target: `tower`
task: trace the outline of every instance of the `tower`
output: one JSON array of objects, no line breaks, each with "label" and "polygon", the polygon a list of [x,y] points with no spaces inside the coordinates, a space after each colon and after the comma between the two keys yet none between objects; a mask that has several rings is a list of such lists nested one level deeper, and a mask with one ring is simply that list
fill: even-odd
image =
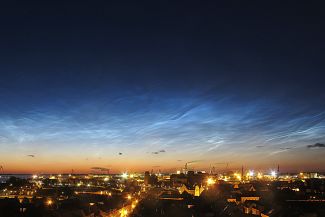
[{"label": "tower", "polygon": [[147,186],[149,184],[150,180],[150,175],[149,171],[146,171],[145,173],[144,180],[144,184]]},{"label": "tower", "polygon": [[244,172],[244,168],[242,164],[241,175],[241,180],[243,180]]}]

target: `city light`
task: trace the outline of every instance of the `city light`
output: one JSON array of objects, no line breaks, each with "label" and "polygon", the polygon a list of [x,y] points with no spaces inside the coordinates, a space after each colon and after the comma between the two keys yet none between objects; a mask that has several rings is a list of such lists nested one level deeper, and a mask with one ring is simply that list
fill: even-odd
[{"label": "city light", "polygon": [[47,205],[49,205],[49,206],[53,204],[53,201],[50,199],[47,200]]},{"label": "city light", "polygon": [[128,174],[127,173],[123,173],[122,176],[122,178],[127,179],[128,178]]},{"label": "city light", "polygon": [[237,180],[241,180],[241,175],[237,173],[234,173],[234,175]]},{"label": "city light", "polygon": [[121,217],[126,216],[127,216],[128,212],[126,209],[121,209],[120,211],[120,215]]},{"label": "city light", "polygon": [[254,172],[255,171],[251,170],[248,172],[248,176],[253,177],[254,176]]},{"label": "city light", "polygon": [[131,194],[130,196],[129,194],[127,197],[128,200],[131,200],[132,198]]},{"label": "city light", "polygon": [[263,174],[259,172],[257,175],[258,180],[259,179],[263,178]]},{"label": "city light", "polygon": [[276,177],[277,173],[276,175],[276,171],[271,171],[271,175],[272,177]]},{"label": "city light", "polygon": [[211,185],[215,184],[215,180],[211,178],[208,178],[207,180],[207,184],[210,185]]}]

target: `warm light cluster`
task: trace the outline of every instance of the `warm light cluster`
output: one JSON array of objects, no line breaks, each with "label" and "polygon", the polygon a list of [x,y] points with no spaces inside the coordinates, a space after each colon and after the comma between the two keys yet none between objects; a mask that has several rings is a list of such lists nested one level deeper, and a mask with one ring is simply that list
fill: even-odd
[{"label": "warm light cluster", "polygon": [[53,201],[50,199],[47,200],[47,205],[49,205],[49,206],[53,204]]},{"label": "warm light cluster", "polygon": [[126,172],[121,175],[121,176],[123,179],[127,179],[128,178],[128,174]]},{"label": "warm light cluster", "polygon": [[208,178],[207,181],[207,185],[212,185],[216,183],[214,179],[212,178]]},{"label": "warm light cluster", "polygon": [[120,216],[123,217],[128,215],[128,211],[127,210],[123,208],[123,209],[120,210]]},{"label": "warm light cluster", "polygon": [[242,177],[241,176],[239,173],[234,173],[234,177],[238,180],[241,180]]}]

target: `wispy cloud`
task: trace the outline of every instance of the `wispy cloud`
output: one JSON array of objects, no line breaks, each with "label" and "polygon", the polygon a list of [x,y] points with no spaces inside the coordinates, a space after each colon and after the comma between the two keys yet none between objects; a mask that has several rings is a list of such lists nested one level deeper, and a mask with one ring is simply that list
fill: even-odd
[{"label": "wispy cloud", "polygon": [[[314,143],[325,138],[325,111],[314,111],[303,108],[284,105],[271,100],[256,97],[247,102],[239,97],[220,95],[211,91],[208,96],[197,94],[182,96],[158,97],[149,91],[138,95],[130,93],[120,97],[101,96],[95,100],[79,101],[72,103],[61,103],[63,110],[55,104],[29,110],[12,115],[2,116],[0,120],[0,145],[5,150],[12,151],[20,148],[26,155],[26,149],[32,149],[37,156],[41,151],[49,153],[65,150],[65,152],[82,156],[86,152],[91,157],[96,157],[98,153],[116,156],[122,153],[135,153],[131,156],[145,157],[146,153],[165,157],[177,155],[182,153],[192,159],[196,156],[204,156],[227,155],[227,153],[239,153],[248,152],[252,155],[258,155],[261,151],[274,155],[286,152],[296,147]],[[307,148],[321,148],[321,145],[311,145]]]}]

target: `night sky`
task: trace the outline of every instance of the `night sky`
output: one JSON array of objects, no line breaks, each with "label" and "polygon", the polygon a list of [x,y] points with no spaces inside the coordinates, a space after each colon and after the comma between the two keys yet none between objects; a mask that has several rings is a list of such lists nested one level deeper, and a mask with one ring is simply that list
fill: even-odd
[{"label": "night sky", "polygon": [[112,168],[116,172],[149,170],[158,168],[164,171],[174,171],[190,161],[196,161],[191,167],[208,170],[210,164],[222,171],[226,163],[234,170],[244,167],[268,171],[280,165],[281,171],[325,171],[325,7],[315,1],[292,1],[278,3],[267,1],[164,1],[65,1],[61,4],[57,1],[9,1],[0,10],[0,163],[8,173],[55,172],[68,172],[72,169],[79,172],[90,172],[92,167]]}]

